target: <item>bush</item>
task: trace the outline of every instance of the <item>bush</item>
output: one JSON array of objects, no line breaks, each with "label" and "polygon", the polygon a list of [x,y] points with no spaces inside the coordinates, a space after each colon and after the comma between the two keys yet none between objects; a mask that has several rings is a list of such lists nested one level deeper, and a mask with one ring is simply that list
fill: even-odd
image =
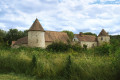
[{"label": "bush", "polygon": [[76,44],[72,45],[71,49],[72,49],[77,52],[82,52],[82,48],[79,44]]},{"label": "bush", "polygon": [[70,44],[66,44],[62,42],[55,42],[53,43],[46,48],[48,51],[59,52],[66,52],[72,49],[72,50],[77,52],[81,52],[82,50],[81,46],[77,44],[72,45]]},{"label": "bush", "polygon": [[50,51],[57,52],[63,52],[68,51],[69,47],[68,45],[62,42],[54,42],[50,45],[46,47],[48,48],[45,48]]},{"label": "bush", "polygon": [[109,55],[110,51],[110,45],[106,43],[102,45],[94,48],[94,53],[98,55]]}]

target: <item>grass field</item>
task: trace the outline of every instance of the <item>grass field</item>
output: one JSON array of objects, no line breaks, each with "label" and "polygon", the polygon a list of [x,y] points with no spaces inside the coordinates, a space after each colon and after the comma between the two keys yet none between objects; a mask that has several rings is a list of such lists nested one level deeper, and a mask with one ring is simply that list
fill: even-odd
[{"label": "grass field", "polygon": [[18,75],[17,73],[17,75],[13,73],[8,73],[10,74],[0,74],[0,80],[37,80],[37,79],[33,77],[27,76],[20,74]]},{"label": "grass field", "polygon": [[[0,52],[0,80],[118,80],[119,70],[119,58],[117,58],[114,55],[98,56],[93,53],[91,52],[93,51],[89,50],[86,52],[79,53],[71,50],[67,52],[62,53],[62,52],[55,53],[47,51],[43,49],[35,48],[22,48],[18,49],[1,49]],[[117,63],[116,59],[118,60],[118,62]]]}]

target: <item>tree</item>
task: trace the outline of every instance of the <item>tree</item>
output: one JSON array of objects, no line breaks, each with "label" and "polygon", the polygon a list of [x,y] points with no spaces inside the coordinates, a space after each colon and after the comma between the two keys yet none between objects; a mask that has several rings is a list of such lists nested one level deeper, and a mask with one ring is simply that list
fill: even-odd
[{"label": "tree", "polygon": [[6,36],[6,31],[0,29],[0,37],[3,38]]},{"label": "tree", "polygon": [[3,45],[4,43],[4,39],[6,35],[6,31],[0,29],[0,45]]},{"label": "tree", "polygon": [[67,33],[67,34],[72,42],[73,36],[74,38],[74,33],[71,31],[63,30],[65,31],[61,31],[66,33]]},{"label": "tree", "polygon": [[25,36],[25,32],[19,31],[16,29],[10,29],[7,33],[5,39],[6,43],[7,41],[10,46],[11,44],[12,41],[16,41],[16,40]]},{"label": "tree", "polygon": [[83,33],[85,35],[92,35],[97,36],[95,33],[87,32]]}]

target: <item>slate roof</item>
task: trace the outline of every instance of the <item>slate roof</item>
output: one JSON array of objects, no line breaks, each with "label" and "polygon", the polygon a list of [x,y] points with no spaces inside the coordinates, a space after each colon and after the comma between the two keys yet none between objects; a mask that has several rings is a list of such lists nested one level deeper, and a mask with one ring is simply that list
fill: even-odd
[{"label": "slate roof", "polygon": [[102,30],[98,36],[109,36],[107,32],[103,29]]},{"label": "slate roof", "polygon": [[[53,42],[58,41],[59,42],[60,41],[66,43],[67,43],[67,42],[69,39],[68,35],[66,34],[68,33],[60,32],[50,31],[46,31],[45,34],[45,42]],[[16,41],[14,45],[28,44],[28,36],[21,38]]]},{"label": "slate roof", "polygon": [[29,31],[45,31],[37,18],[36,19],[30,28]]},{"label": "slate roof", "polygon": [[96,36],[92,35],[85,35],[75,34],[75,35],[78,39],[79,41],[92,42],[96,42],[97,40]]}]

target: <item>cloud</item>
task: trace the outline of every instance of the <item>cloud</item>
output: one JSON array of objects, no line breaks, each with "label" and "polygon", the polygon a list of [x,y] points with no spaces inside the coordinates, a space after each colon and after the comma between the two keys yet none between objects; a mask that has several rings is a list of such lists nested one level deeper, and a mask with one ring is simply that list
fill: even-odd
[{"label": "cloud", "polygon": [[[73,33],[86,32],[93,32],[97,34],[99,34],[99,33],[103,27],[107,32],[108,32],[111,34],[119,34],[119,30],[118,28],[120,25],[119,21],[120,21],[120,15],[119,9],[120,11],[120,5],[108,4],[110,5],[102,4],[90,4],[93,3],[97,0],[3,0],[1,1],[0,2],[0,29],[2,29],[7,30],[11,28],[16,28],[20,30],[22,30],[29,29],[36,17],[37,18],[38,18],[40,22],[46,30],[60,31],[65,30],[69,30],[75,32]],[[110,0],[101,0],[101,2],[112,1]]]}]

